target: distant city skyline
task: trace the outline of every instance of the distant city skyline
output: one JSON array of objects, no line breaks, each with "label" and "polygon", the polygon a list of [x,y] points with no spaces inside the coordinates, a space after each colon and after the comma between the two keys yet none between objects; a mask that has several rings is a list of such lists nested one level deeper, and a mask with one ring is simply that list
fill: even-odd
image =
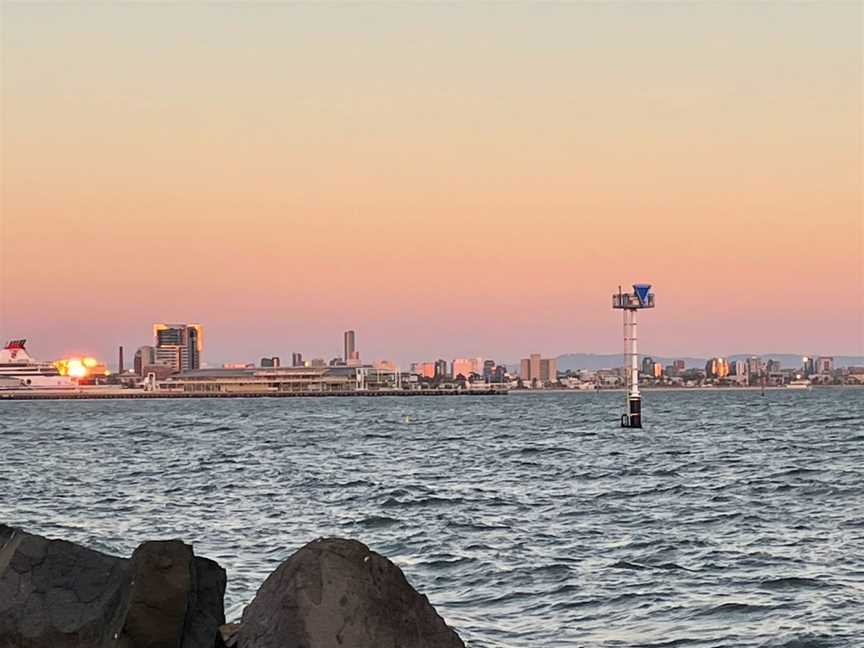
[{"label": "distant city skyline", "polygon": [[428,3],[397,8],[373,3],[5,3],[1,5],[3,61],[0,196],[0,337],[26,337],[38,358],[88,354],[113,361],[119,344],[131,350],[149,343],[147,325],[154,321],[201,322],[207,330],[205,361],[258,360],[299,350],[307,358],[344,356],[343,331],[356,329],[364,360],[490,357],[515,362],[531,352],[550,357],[568,351],[616,352],[621,348],[620,317],[610,309],[609,295],[620,284],[651,282],[658,306],[643,319],[639,347],[667,355],[706,357],[765,349],[832,355],[864,355],[862,8],[861,3]]}]

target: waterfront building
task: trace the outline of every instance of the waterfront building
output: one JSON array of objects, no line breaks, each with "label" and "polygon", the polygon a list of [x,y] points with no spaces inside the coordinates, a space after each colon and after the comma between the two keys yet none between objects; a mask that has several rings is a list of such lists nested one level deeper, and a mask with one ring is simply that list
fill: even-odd
[{"label": "waterfront building", "polygon": [[482,375],[483,369],[483,358],[458,358],[453,360],[452,365],[451,374],[454,378],[461,375],[467,379],[472,373]]},{"label": "waterfront building", "polygon": [[557,382],[558,378],[557,373],[557,358],[542,359],[540,354],[531,354],[529,358],[523,358],[520,363],[520,376],[524,382],[531,384],[536,381],[541,384],[549,382]]},{"label": "waterfront building", "polygon": [[674,361],[673,366],[675,370],[675,371],[682,372],[685,370],[685,361],[679,359]]},{"label": "waterfront building", "polygon": [[434,377],[437,378],[442,379],[447,377],[447,364],[446,360],[440,359],[435,361],[434,373]]},{"label": "waterfront building", "polygon": [[421,362],[415,364],[413,372],[422,377],[432,379],[436,377],[436,362]]},{"label": "waterfront building", "polygon": [[706,363],[705,376],[712,379],[721,379],[726,377],[730,374],[729,365],[726,359],[721,357],[716,357],[711,359]]},{"label": "waterfront building", "polygon": [[546,383],[554,383],[558,381],[557,368],[557,359],[553,358],[541,359],[540,374],[539,382]]},{"label": "waterfront building", "polygon": [[642,360],[641,365],[641,373],[647,376],[654,376],[654,362],[653,358],[649,356],[645,356]]},{"label": "waterfront building", "polygon": [[302,355],[302,353],[296,352],[292,352],[292,362],[291,367],[300,367],[304,366]]},{"label": "waterfront building", "polygon": [[752,379],[761,376],[763,370],[763,366],[762,359],[756,356],[752,356],[747,360],[748,364],[748,372]]},{"label": "waterfront building", "polygon": [[279,357],[264,357],[261,359],[260,366],[263,367],[279,367],[281,363]]},{"label": "waterfront building", "polygon": [[153,329],[157,358],[157,363],[171,366],[179,371],[183,371],[200,368],[203,345],[203,327],[198,324],[170,324],[158,323],[153,325]]},{"label": "waterfront building", "polygon": [[124,371],[124,350],[122,345],[119,346],[118,361],[118,373],[122,374]]},{"label": "waterfront building", "polygon": [[133,366],[134,372],[140,376],[144,376],[144,368],[156,364],[155,348],[152,346],[141,346],[136,352],[133,358]]},{"label": "waterfront building", "polygon": [[496,366],[495,360],[485,360],[483,364],[483,377],[487,382],[491,382]]},{"label": "waterfront building", "polygon": [[802,358],[802,375],[806,378],[816,373],[816,358],[812,356],[806,356]]},{"label": "waterfront building", "polygon": [[832,373],[834,369],[834,362],[833,357],[819,356],[816,361],[816,373],[824,375],[828,375]]},{"label": "waterfront building", "polygon": [[766,369],[767,373],[771,374],[775,374],[781,372],[781,364],[779,360],[769,359],[766,365]]},{"label": "waterfront building", "polygon": [[[348,330],[343,333],[344,343],[344,347],[343,358],[346,363],[350,360],[355,358],[356,348],[355,350],[356,335],[354,330]],[[356,357],[359,359],[359,353]]]},{"label": "waterfront building", "polygon": [[656,379],[662,378],[664,369],[662,363],[656,361],[653,366],[653,377]]}]

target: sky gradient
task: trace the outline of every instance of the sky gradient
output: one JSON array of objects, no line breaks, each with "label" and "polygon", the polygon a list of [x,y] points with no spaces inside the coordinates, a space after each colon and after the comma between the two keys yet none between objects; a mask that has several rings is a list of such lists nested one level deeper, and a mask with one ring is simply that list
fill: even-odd
[{"label": "sky gradient", "polygon": [[862,161],[862,6],[858,3],[651,3],[482,5],[213,3],[36,4],[2,3],[0,330],[2,337],[28,337],[34,355],[47,359],[74,352],[113,359],[119,343],[129,350],[150,342],[152,322],[199,322],[205,326],[205,361],[244,361],[301,350],[306,357],[339,355],[344,328],[356,328],[362,358],[407,361],[471,355],[513,361],[531,352],[620,351],[620,313],[611,310],[610,296],[620,283],[653,282],[658,306],[641,317],[640,346],[652,353],[675,356],[779,351],[864,355],[864,165]]}]

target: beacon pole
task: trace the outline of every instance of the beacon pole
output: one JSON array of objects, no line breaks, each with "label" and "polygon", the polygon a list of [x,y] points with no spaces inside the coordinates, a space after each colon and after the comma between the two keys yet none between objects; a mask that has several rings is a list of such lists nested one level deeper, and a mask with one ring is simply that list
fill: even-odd
[{"label": "beacon pole", "polygon": [[625,383],[627,387],[627,404],[625,413],[621,415],[621,427],[641,428],[641,396],[639,390],[638,345],[637,338],[637,311],[644,308],[654,308],[654,294],[649,292],[651,284],[633,284],[633,294],[622,292],[620,286],[618,293],[613,295],[613,309],[622,309],[625,350],[624,355]]}]

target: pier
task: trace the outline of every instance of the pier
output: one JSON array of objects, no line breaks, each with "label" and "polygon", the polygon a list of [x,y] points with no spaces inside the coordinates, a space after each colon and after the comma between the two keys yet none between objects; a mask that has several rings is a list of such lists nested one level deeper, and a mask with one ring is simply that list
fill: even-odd
[{"label": "pier", "polygon": [[482,396],[507,395],[507,390],[497,389],[476,390],[444,389],[395,390],[286,391],[251,391],[195,392],[159,390],[149,391],[131,389],[64,391],[37,391],[17,390],[0,393],[0,401],[67,400],[143,399],[262,398],[344,397],[385,397],[389,396],[402,397],[433,396]]}]

